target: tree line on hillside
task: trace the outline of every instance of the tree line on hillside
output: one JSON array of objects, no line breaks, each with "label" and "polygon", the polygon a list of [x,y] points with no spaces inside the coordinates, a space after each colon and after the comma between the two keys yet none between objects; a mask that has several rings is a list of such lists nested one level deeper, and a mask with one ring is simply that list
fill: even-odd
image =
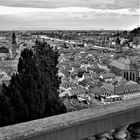
[{"label": "tree line on hillside", "polygon": [[129,36],[132,37],[130,36],[135,37],[140,37],[140,27],[138,27],[129,32]]},{"label": "tree line on hillside", "polygon": [[140,42],[140,27],[139,27],[137,28],[136,28],[129,32],[128,39],[134,43],[136,45],[138,45]]},{"label": "tree line on hillside", "polygon": [[0,127],[13,124],[32,120],[50,116],[59,114],[64,113],[66,112],[66,108],[61,99],[59,99],[58,92],[59,86],[61,82],[61,79],[57,76],[58,70],[57,66],[58,62],[58,58],[59,56],[58,52],[53,50],[46,42],[42,42],[36,41],[35,45],[33,48],[33,50],[29,49],[24,49],[21,53],[21,55],[19,59],[18,68],[17,72],[12,75],[10,83],[8,86],[4,84],[2,86],[2,90],[0,94]]}]

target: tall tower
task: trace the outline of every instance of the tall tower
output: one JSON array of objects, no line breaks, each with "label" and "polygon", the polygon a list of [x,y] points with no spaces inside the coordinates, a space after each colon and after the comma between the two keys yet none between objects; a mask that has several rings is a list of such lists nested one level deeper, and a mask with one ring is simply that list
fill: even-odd
[{"label": "tall tower", "polygon": [[12,55],[12,57],[13,59],[16,55],[16,47],[17,49],[16,36],[14,31],[13,30],[12,37],[12,51],[11,49],[12,53],[11,51]]},{"label": "tall tower", "polygon": [[121,41],[119,37],[119,36],[118,32],[117,35],[115,43],[115,56],[118,57],[122,55],[123,51],[121,44]]}]

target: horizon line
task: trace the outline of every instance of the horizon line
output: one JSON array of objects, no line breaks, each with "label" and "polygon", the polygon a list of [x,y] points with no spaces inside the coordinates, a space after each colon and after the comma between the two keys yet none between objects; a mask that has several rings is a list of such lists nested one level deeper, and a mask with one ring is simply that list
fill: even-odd
[{"label": "horizon line", "polygon": [[[14,27],[14,31],[115,31],[118,29],[15,29]],[[13,28],[9,29],[0,29],[0,31],[13,31]],[[119,31],[131,31],[131,29],[119,29]],[[135,29],[134,27],[132,30]]]}]

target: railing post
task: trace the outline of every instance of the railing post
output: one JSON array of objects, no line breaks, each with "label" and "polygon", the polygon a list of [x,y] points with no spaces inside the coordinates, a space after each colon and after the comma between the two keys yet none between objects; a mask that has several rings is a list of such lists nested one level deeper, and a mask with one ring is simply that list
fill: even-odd
[{"label": "railing post", "polygon": [[113,134],[112,133],[113,140],[127,140],[127,131],[125,127],[121,128],[119,128],[115,130]]},{"label": "railing post", "polygon": [[96,140],[107,140],[109,136],[107,132],[104,133],[96,135],[95,136]]},{"label": "railing post", "polygon": [[132,124],[131,125],[129,129],[130,133],[130,140],[140,140],[140,122]]}]

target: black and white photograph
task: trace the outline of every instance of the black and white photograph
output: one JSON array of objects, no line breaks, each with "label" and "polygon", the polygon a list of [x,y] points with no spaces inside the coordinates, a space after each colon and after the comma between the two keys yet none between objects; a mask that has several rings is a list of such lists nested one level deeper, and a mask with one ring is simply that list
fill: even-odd
[{"label": "black and white photograph", "polygon": [[0,0],[0,140],[140,140],[140,0]]}]

